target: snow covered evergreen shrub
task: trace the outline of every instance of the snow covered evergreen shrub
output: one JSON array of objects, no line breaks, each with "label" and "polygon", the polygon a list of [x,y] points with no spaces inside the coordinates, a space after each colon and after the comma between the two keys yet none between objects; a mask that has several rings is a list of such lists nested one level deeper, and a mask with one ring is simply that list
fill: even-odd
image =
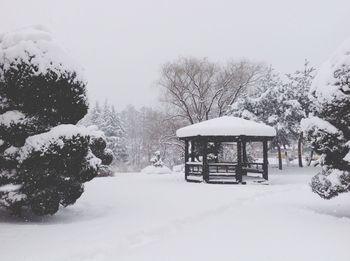
[{"label": "snow covered evergreen shrub", "polygon": [[[84,127],[78,127],[74,125],[86,114],[88,108],[85,91],[85,81],[81,76],[80,68],[69,57],[63,49],[55,43],[48,32],[40,28],[27,28],[0,35],[0,205],[4,206],[19,214],[22,208],[29,208],[37,215],[55,214],[60,205],[65,206],[72,204],[80,197],[84,190],[83,183],[95,177],[100,164],[101,160],[95,156],[90,148],[90,131]],[[103,157],[102,161],[111,161]]]},{"label": "snow covered evergreen shrub", "polygon": [[161,158],[161,156],[160,151],[156,151],[150,161],[153,165],[155,167],[160,167],[164,166],[164,164]]},{"label": "snow covered evergreen shrub", "polygon": [[320,163],[322,167],[322,171],[313,178],[311,184],[312,190],[324,198],[328,199],[338,195],[340,193],[350,191],[350,92],[350,41],[347,41],[337,50],[330,60],[324,63],[318,72],[310,91],[310,95],[313,103],[312,114],[309,118],[302,121],[303,130],[308,134],[308,138],[316,152],[321,154]]},{"label": "snow covered evergreen shrub", "polygon": [[113,172],[110,168],[109,166],[112,162],[114,157],[113,152],[109,149],[106,148],[107,144],[105,136],[103,132],[99,130],[97,126],[91,126],[88,128],[91,132],[90,140],[90,144],[89,144],[93,154],[100,159],[101,159],[101,165],[98,171],[98,176],[113,176]]},{"label": "snow covered evergreen shrub", "polygon": [[151,174],[169,174],[173,172],[166,166],[164,164],[161,158],[161,154],[160,151],[156,151],[150,161],[153,164],[149,166],[148,166],[141,170],[142,173]]}]

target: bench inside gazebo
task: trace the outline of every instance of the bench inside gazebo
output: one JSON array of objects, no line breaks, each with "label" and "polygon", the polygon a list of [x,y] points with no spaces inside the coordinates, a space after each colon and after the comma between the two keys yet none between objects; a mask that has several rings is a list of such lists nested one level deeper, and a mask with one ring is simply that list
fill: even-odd
[{"label": "bench inside gazebo", "polygon": [[[236,184],[240,183],[245,184],[247,180],[255,180],[259,182],[268,181],[268,141],[272,140],[275,136],[276,132],[274,128],[261,123],[230,116],[226,116],[208,120],[179,129],[176,133],[179,138],[185,142],[185,180],[191,182],[201,182],[227,184]],[[261,142],[262,152],[262,162],[257,162],[250,160],[247,154],[247,144],[253,142]],[[228,161],[219,160],[219,154],[228,153],[235,154],[235,158]],[[221,150],[224,144],[226,147],[226,151]]]}]

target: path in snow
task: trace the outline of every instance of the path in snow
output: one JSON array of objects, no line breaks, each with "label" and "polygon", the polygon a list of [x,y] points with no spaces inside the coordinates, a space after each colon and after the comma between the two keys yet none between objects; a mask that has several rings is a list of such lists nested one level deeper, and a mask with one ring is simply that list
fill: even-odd
[{"label": "path in snow", "polygon": [[[291,168],[278,174],[271,175],[271,185],[221,185],[185,183],[181,174],[169,175],[120,174],[113,178],[99,178],[87,184],[85,193],[75,205],[62,210],[54,217],[34,218],[29,222],[11,218],[4,212],[0,212],[0,260],[46,260],[66,260],[70,261],[91,260],[97,261],[108,260],[153,260],[258,260],[275,261],[294,260],[348,261],[348,244],[350,240],[350,194],[345,194],[327,202],[310,191],[308,184],[312,174],[317,170],[313,168]],[[275,174],[279,170],[272,170]]]}]

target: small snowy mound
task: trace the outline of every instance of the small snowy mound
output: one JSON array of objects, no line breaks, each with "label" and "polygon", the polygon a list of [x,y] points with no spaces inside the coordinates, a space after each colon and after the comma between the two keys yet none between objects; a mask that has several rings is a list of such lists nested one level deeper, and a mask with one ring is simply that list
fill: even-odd
[{"label": "small snowy mound", "polygon": [[168,167],[164,166],[160,166],[156,167],[152,165],[148,166],[141,170],[142,173],[149,174],[171,174],[172,172]]}]

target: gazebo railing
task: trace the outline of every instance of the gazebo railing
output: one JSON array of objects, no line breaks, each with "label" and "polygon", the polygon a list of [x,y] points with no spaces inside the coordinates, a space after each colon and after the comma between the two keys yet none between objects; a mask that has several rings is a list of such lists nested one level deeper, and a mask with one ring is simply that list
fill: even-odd
[{"label": "gazebo railing", "polygon": [[[205,180],[205,173],[208,182],[222,180],[222,181],[227,180],[235,180],[239,177],[237,177],[238,166],[237,162],[223,162],[217,163],[209,162],[204,167],[203,162],[186,162],[185,169],[186,176],[186,180],[196,182],[200,182]],[[242,175],[246,175],[248,173],[255,173],[264,174],[264,163],[248,162],[245,166],[241,166]]]},{"label": "gazebo railing", "polygon": [[228,179],[235,180],[236,176],[237,163],[236,162],[224,163],[207,163],[205,167],[204,168],[203,162],[187,162],[185,166],[186,180],[191,181],[197,182],[201,181],[206,178],[205,177],[205,173],[203,171],[206,169],[208,180],[208,181],[213,180],[224,179],[222,180]]},{"label": "gazebo railing", "polygon": [[246,164],[248,165],[247,166],[243,166],[242,169],[247,172],[256,173],[263,173],[264,171],[264,164],[262,163],[250,162]]},{"label": "gazebo railing", "polygon": [[208,182],[217,183],[217,182],[221,183],[228,182],[236,182],[236,177],[237,163],[208,163]]},{"label": "gazebo railing", "polygon": [[203,174],[203,162],[187,162],[185,166],[186,170],[187,177],[188,176],[202,176]]},{"label": "gazebo railing", "polygon": [[227,174],[231,173],[235,173],[236,171],[237,163],[226,163],[222,162],[224,163],[208,163],[209,173],[209,175],[213,175],[223,173],[227,173]]}]

